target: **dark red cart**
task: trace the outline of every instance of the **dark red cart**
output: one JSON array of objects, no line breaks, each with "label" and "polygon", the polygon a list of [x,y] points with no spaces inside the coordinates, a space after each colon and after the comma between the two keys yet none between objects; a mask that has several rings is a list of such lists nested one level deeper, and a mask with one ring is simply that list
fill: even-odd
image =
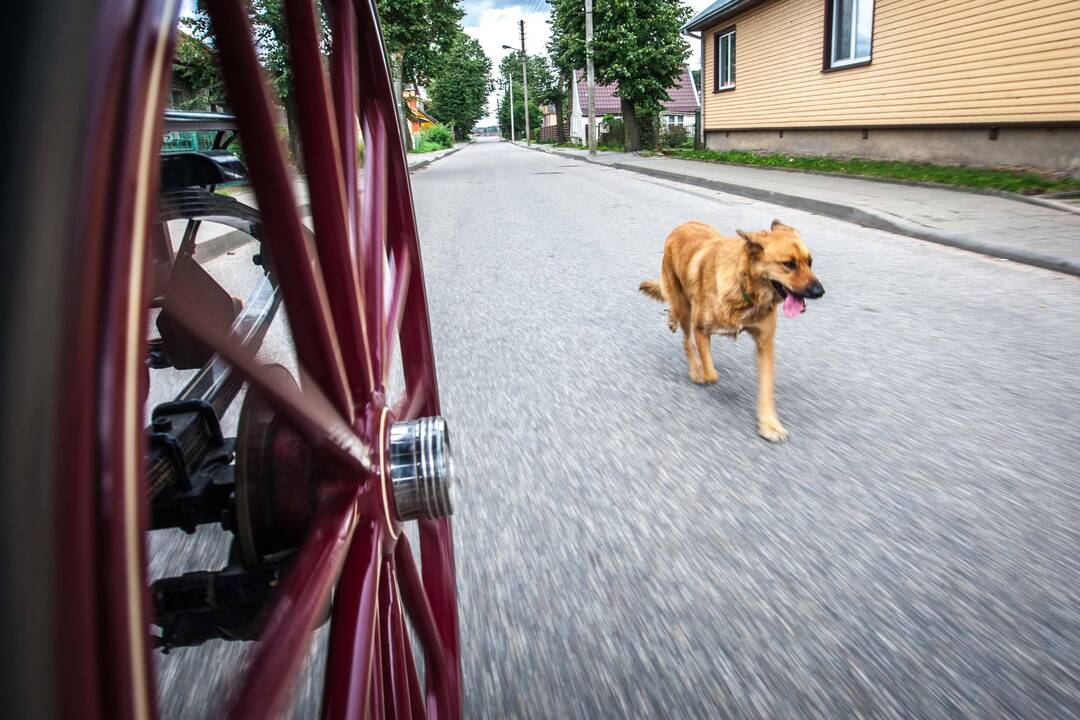
[{"label": "dark red cart", "polygon": [[[208,2],[233,117],[175,116],[169,121],[221,131],[215,151],[162,162],[159,156],[178,1],[78,1],[14,10],[12,46],[22,55],[13,90],[26,115],[11,122],[24,147],[15,151],[8,175],[19,183],[0,203],[11,246],[1,275],[5,291],[19,292],[21,310],[0,322],[7,347],[1,373],[9,422],[19,425],[2,440],[10,477],[4,483],[3,599],[6,707],[13,717],[155,718],[152,653],[213,638],[257,639],[221,703],[221,716],[265,719],[280,712],[314,626],[331,623],[321,714],[327,718],[459,718],[462,708],[450,494],[452,473],[449,439],[440,411],[417,232],[387,62],[372,0],[326,0],[331,52],[325,73],[314,0],[286,1],[291,61],[313,232],[304,227],[242,0]],[[242,305],[212,285],[183,241],[176,251],[161,223],[180,219],[195,227],[211,217],[257,235],[265,278]],[[145,537],[150,528],[195,526],[218,522],[237,536],[229,567],[147,583]],[[301,372],[299,382],[280,368],[256,363],[255,350],[280,306],[287,312]],[[159,367],[194,367],[200,372],[174,401],[145,408],[148,378]],[[258,210],[212,193],[215,184],[247,175],[256,194]],[[246,386],[237,438],[222,437],[219,419]],[[398,347],[406,386],[403,400],[389,405],[386,386]],[[244,148],[242,163],[225,150],[235,132]],[[418,548],[402,531],[417,522]],[[148,311],[161,337],[148,338]],[[358,167],[358,132],[364,140],[364,163]]]}]

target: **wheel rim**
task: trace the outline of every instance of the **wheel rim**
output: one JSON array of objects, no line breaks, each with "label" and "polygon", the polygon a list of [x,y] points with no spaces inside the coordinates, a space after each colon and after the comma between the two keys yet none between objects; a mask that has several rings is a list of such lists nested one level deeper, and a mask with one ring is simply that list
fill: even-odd
[{"label": "wheel rim", "polygon": [[[318,508],[263,624],[263,635],[275,641],[255,644],[228,701],[229,717],[269,717],[280,707],[312,626],[336,584],[323,702],[323,717],[459,717],[461,708],[459,652],[451,526],[449,519],[418,520],[422,572],[397,521],[384,522],[389,478],[381,477],[386,422],[438,415],[439,405],[416,227],[387,66],[372,1],[327,3],[333,38],[329,82],[322,71],[314,4],[300,0],[285,3],[300,113],[300,133],[311,191],[316,240],[314,255],[306,242],[241,2],[211,2],[209,10],[230,98],[245,147],[261,149],[246,156],[263,219],[264,240],[275,262],[302,370],[300,393],[278,383],[221,329],[202,324],[196,301],[175,316],[229,362],[317,452],[329,456]],[[104,585],[103,653],[116,664],[99,677],[102,714],[114,717],[154,716],[145,629],[148,616],[142,534],[147,527],[140,377],[145,351],[144,258],[130,230],[145,228],[155,170],[153,138],[160,135],[159,85],[164,74],[176,6],[142,8],[131,55],[145,60],[130,71],[135,91],[126,100],[132,127],[140,127],[141,144],[115,162],[117,177],[135,177],[141,192],[125,209],[118,194],[109,238],[111,270],[102,288],[102,317],[108,320],[99,386],[103,401],[102,492],[108,517],[100,519],[105,573],[126,579]],[[384,406],[395,337],[401,342],[407,399],[393,409]],[[404,618],[410,618],[424,654],[426,689],[421,687]],[[367,144],[361,196],[355,146],[357,116]],[[395,272],[384,278],[388,258]]]}]

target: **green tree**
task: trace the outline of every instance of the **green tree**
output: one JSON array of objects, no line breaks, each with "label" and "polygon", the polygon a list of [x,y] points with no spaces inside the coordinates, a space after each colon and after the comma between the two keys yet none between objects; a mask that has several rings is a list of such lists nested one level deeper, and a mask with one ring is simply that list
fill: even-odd
[{"label": "green tree", "polygon": [[[399,81],[415,85],[428,83],[442,54],[450,47],[460,29],[459,22],[463,16],[459,0],[378,0],[377,4],[384,41]],[[293,96],[283,0],[246,0],[254,37],[262,65],[272,83],[285,110],[289,128],[290,148],[295,158],[297,153],[296,110]],[[196,0],[194,12],[182,20],[194,39],[213,47],[209,21],[204,6],[207,0]],[[323,14],[324,54],[328,53],[326,20]]]},{"label": "green tree", "polygon": [[[574,71],[585,67],[584,24],[584,9],[563,0],[551,0],[552,12],[548,21],[551,28],[551,34],[547,48],[557,75],[562,92],[556,103],[556,108],[559,128],[558,133],[560,142],[566,141],[563,123],[564,106],[575,90],[573,86]],[[580,34],[578,31],[576,19],[580,19]],[[580,10],[580,18],[574,15],[575,10]]]},{"label": "green tree", "polygon": [[[679,29],[692,12],[681,0],[597,0],[594,6],[594,26],[593,57],[597,82],[605,84],[617,83],[628,151],[641,149],[640,118],[649,118],[651,123],[662,109],[662,101],[668,98],[667,89],[680,77],[689,49],[679,34]],[[585,62],[584,11],[578,0],[555,0],[552,4],[552,40],[549,46],[559,68],[582,68]]]},{"label": "green tree", "polygon": [[[509,136],[510,122],[510,107],[509,103],[510,87],[505,80],[510,77],[513,86],[513,101],[514,127],[516,136],[524,139],[525,127],[524,90],[522,80],[522,64],[520,51],[514,51],[503,58],[499,67],[499,75],[504,91],[499,103],[498,116],[500,128]],[[542,125],[543,115],[540,109],[541,100],[537,99],[537,90],[542,90],[544,82],[550,82],[551,71],[546,58],[540,55],[533,55],[528,58],[527,71],[530,96],[529,120],[530,128],[534,130]]]},{"label": "green tree", "polygon": [[460,140],[470,133],[477,122],[485,113],[488,95],[493,85],[490,75],[492,65],[478,41],[459,30],[454,42],[440,59],[430,89],[430,94],[433,105],[432,112],[442,122],[452,124],[456,138]]},{"label": "green tree", "polygon": [[416,92],[419,84],[427,84],[438,67],[439,59],[452,45],[460,29],[460,21],[464,15],[459,0],[376,0],[384,43],[390,56],[395,78],[395,93],[399,106],[401,131],[407,149],[411,149],[412,143],[405,120],[408,110],[403,97],[404,86],[411,85]]},{"label": "green tree", "polygon": [[440,66],[442,56],[449,51],[461,31],[460,21],[465,14],[458,0],[377,0],[381,29],[387,51],[393,59],[403,82],[411,84],[425,84],[430,81]]},{"label": "green tree", "polygon": [[[500,97],[497,109],[497,118],[501,136],[510,138],[510,109],[508,92],[504,91]],[[523,139],[525,135],[524,108],[522,99],[519,95],[520,85],[515,85],[513,106],[515,139]],[[530,113],[530,127],[534,130],[542,125],[543,116],[538,106],[532,106]],[[505,81],[502,86],[506,87]]]},{"label": "green tree", "polygon": [[193,97],[185,101],[179,109],[212,109],[225,103],[225,97],[223,81],[218,67],[216,53],[212,48],[185,32],[178,32],[174,57],[173,75],[184,82],[192,91]]},{"label": "green tree", "polygon": [[[288,50],[288,41],[283,0],[247,0],[246,4],[260,62],[286,112],[289,149],[294,159],[299,160],[299,153],[296,103],[292,90],[292,81]],[[196,0],[194,12],[181,20],[194,39],[213,51],[214,41],[211,35],[210,21],[205,9],[206,0]],[[219,89],[221,85],[220,75],[216,68],[216,57],[214,57],[214,75]],[[174,63],[174,72],[178,68]]]},{"label": "green tree", "polygon": [[531,66],[529,80],[530,100],[534,99],[540,105],[554,105],[557,119],[557,137],[560,142],[565,140],[562,121],[563,105],[566,95],[561,78],[556,69],[548,59],[541,56],[534,56],[530,62],[536,61]]}]

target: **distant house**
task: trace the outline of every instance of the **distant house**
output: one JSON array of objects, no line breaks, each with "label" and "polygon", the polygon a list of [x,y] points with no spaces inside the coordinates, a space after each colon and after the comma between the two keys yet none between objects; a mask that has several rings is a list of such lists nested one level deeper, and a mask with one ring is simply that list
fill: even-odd
[{"label": "distant house", "polygon": [[543,116],[541,127],[539,129],[539,139],[547,141],[555,141],[558,137],[558,117],[554,104],[546,104],[538,106]]},{"label": "distant house", "polygon": [[539,106],[543,114],[543,120],[542,127],[557,126],[557,116],[556,109],[554,104],[547,104]]},{"label": "distant house", "polygon": [[[689,133],[693,134],[695,113],[699,108],[698,95],[688,66],[684,66],[681,78],[667,91],[670,99],[663,101],[662,122],[668,125],[679,125],[685,127]],[[587,142],[588,109],[587,102],[587,82],[584,71],[574,71],[574,84],[575,92],[571,93],[570,104],[570,136],[572,140],[583,144]],[[611,115],[618,118],[622,116],[617,84],[603,85],[597,84],[595,90],[595,112],[598,124],[605,115]]]},{"label": "distant house", "polygon": [[426,110],[426,100],[423,96],[423,90],[407,88],[403,92],[403,96],[408,107],[408,122],[410,134],[415,138],[420,132],[437,124],[437,120],[430,116]]},{"label": "distant house", "polygon": [[703,130],[707,148],[788,152],[809,155],[839,155],[977,165],[1022,166],[1069,172],[1080,172],[1080,0],[1052,2],[1015,2],[1011,0],[980,0],[976,2],[916,2],[912,0],[717,0],[685,25],[683,31],[702,42]]}]

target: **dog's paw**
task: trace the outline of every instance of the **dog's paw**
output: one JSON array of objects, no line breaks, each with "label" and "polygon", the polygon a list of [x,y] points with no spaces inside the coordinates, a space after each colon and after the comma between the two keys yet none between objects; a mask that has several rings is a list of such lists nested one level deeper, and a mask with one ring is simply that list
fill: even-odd
[{"label": "dog's paw", "polygon": [[758,426],[758,432],[760,436],[771,442],[778,443],[788,440],[788,433],[778,420],[769,420],[767,421],[759,421]]},{"label": "dog's paw", "polygon": [[695,384],[704,385],[708,385],[716,383],[718,379],[718,375],[714,372],[711,374],[699,372],[693,372],[690,374],[690,378]]}]

